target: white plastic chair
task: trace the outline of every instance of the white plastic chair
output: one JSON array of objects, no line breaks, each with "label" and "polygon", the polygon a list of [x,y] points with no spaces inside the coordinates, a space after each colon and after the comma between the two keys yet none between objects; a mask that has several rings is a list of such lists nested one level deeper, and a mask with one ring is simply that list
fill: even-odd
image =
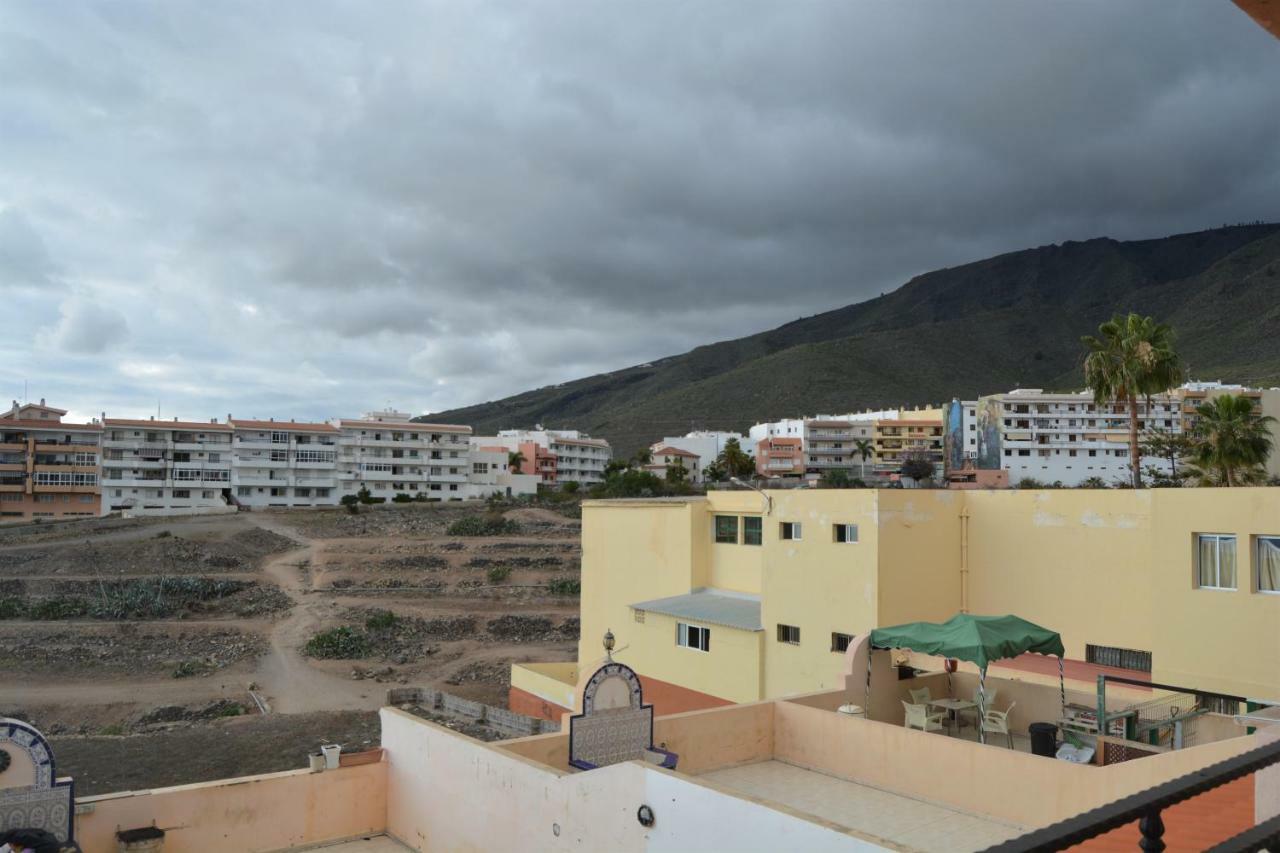
[{"label": "white plastic chair", "polygon": [[1013,742],[1008,723],[1008,715],[1016,705],[1014,701],[1005,711],[999,711],[992,709],[988,709],[982,722],[982,732],[990,734],[1006,734],[1008,748],[1013,750]]},{"label": "white plastic chair", "polygon": [[908,689],[912,704],[927,705],[931,700],[931,690],[927,687],[915,689]]},{"label": "white plastic chair", "polygon": [[[975,688],[972,698],[974,704],[973,708],[960,711],[957,716],[959,725],[965,725],[965,717],[971,717],[975,726],[978,722],[979,712],[979,690]],[[993,687],[987,689],[985,696],[985,707],[989,709],[994,707],[999,692],[998,688]]]},{"label": "white plastic chair", "polygon": [[944,731],[942,720],[944,712],[930,714],[926,705],[922,704],[913,704],[902,700],[905,713],[904,720],[904,727],[917,729],[925,732]]}]

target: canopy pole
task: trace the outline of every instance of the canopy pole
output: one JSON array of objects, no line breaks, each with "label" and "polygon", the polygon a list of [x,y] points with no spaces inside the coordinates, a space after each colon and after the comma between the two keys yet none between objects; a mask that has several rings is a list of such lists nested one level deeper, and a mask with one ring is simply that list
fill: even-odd
[{"label": "canopy pole", "polygon": [[979,693],[979,713],[978,717],[979,739],[980,743],[986,744],[985,731],[985,687],[986,665],[980,668]]},{"label": "canopy pole", "polygon": [[868,661],[866,683],[866,694],[864,704],[864,719],[870,719],[870,700],[872,673],[872,655],[874,650],[868,639],[868,652],[867,657]]},{"label": "canopy pole", "polygon": [[1064,663],[1063,658],[1060,654],[1058,657],[1058,664],[1060,683],[1060,694],[1062,710],[1062,718],[1066,719],[1065,679],[1064,681]]}]

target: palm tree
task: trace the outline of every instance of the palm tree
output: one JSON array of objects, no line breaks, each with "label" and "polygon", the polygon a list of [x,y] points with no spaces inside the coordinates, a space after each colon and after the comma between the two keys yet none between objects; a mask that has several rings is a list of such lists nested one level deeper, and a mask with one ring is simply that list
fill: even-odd
[{"label": "palm tree", "polygon": [[1084,363],[1085,381],[1094,394],[1095,404],[1102,405],[1114,400],[1124,400],[1129,418],[1129,448],[1132,483],[1135,488],[1141,488],[1139,429],[1137,403],[1139,396],[1149,400],[1150,395],[1168,390],[1181,379],[1181,368],[1173,344],[1173,332],[1168,325],[1158,323],[1151,317],[1131,313],[1126,316],[1117,315],[1100,325],[1098,337],[1084,336],[1082,340],[1088,350]]},{"label": "palm tree", "polygon": [[637,467],[643,467],[650,464],[652,462],[653,454],[651,448],[644,448],[636,452],[634,459]]},{"label": "palm tree", "polygon": [[861,479],[865,480],[865,466],[866,460],[874,453],[874,446],[872,441],[868,439],[855,440],[855,449],[861,459],[860,474]]},{"label": "palm tree", "polygon": [[508,469],[510,473],[520,473],[522,467],[527,460],[521,451],[517,450],[509,453],[508,460]]},{"label": "palm tree", "polygon": [[1196,410],[1197,420],[1192,430],[1194,450],[1192,455],[1202,482],[1216,479],[1228,487],[1257,480],[1262,469],[1273,447],[1270,425],[1275,422],[1275,417],[1258,415],[1254,410],[1254,402],[1247,397],[1225,394],[1198,406]]}]

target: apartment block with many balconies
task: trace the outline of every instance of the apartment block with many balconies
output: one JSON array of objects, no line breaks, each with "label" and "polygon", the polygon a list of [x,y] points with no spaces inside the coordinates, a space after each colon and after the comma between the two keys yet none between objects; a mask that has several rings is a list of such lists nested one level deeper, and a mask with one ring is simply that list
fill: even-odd
[{"label": "apartment block with many balconies", "polygon": [[231,499],[232,426],[213,419],[207,422],[121,419],[106,418],[104,413],[102,439],[102,503],[105,510],[123,512],[130,515],[156,515],[234,512]]},{"label": "apartment block with many balconies", "polygon": [[368,413],[361,419],[340,419],[332,423],[338,428],[338,472],[340,495],[353,494],[366,487],[373,497],[391,500],[399,493],[415,498],[422,494],[429,500],[461,500],[473,496],[468,481],[471,472],[470,447],[471,428],[467,426],[417,423],[411,421],[410,414],[388,410]]},{"label": "apartment block with many balconies", "polygon": [[900,473],[904,462],[913,456],[920,456],[935,465],[935,476],[941,475],[943,468],[943,448],[944,444],[942,411],[938,409],[922,409],[918,410],[903,410],[898,418],[879,419],[875,423],[874,429],[875,471],[879,477],[892,479]]},{"label": "apartment block with many balconies", "polygon": [[339,501],[338,454],[340,430],[332,424],[269,420],[265,421],[232,419],[229,415],[228,420],[233,429],[232,483],[236,503],[254,508],[335,506]]},{"label": "apartment block with many balconies", "polygon": [[14,401],[11,411],[0,413],[0,523],[49,518],[101,515],[100,462],[101,424],[78,424],[61,422],[67,411],[48,406],[42,398],[39,403],[21,405]]}]

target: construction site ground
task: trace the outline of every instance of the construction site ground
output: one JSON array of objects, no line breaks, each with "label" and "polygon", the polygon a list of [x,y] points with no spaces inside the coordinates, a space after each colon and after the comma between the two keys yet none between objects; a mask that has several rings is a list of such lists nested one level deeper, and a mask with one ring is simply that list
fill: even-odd
[{"label": "construction site ground", "polygon": [[[576,656],[580,551],[579,521],[556,508],[452,503],[371,506],[354,515],[344,510],[286,510],[166,519],[112,519],[0,528],[0,715],[29,719],[52,737],[61,774],[74,775],[81,793],[123,790],[300,767],[320,743],[338,742],[355,749],[378,742],[376,713],[389,687],[405,684],[435,687],[471,700],[506,707],[511,662],[567,660]],[[463,518],[500,516],[503,535],[452,536],[447,528]],[[477,728],[465,720],[436,719],[464,731]]]}]

